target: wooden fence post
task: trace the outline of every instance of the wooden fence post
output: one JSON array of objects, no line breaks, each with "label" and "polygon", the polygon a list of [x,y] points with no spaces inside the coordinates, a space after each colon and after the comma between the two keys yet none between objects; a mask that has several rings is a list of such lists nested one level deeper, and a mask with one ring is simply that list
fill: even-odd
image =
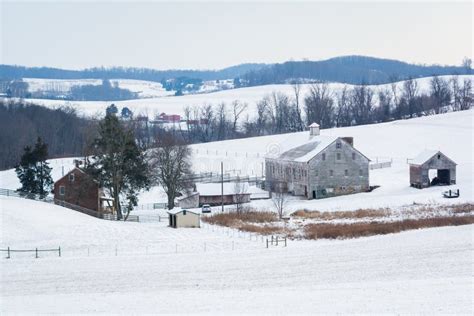
[{"label": "wooden fence post", "polygon": [[10,259],[10,247],[8,247],[7,250],[7,259]]},{"label": "wooden fence post", "polygon": [[59,257],[61,257],[61,248],[59,245],[58,250]]},{"label": "wooden fence post", "polygon": [[285,247],[287,247],[287,237],[286,236],[284,237]]},{"label": "wooden fence post", "polygon": [[36,258],[38,258],[38,248],[35,249]]},{"label": "wooden fence post", "polygon": [[267,249],[269,245],[268,244],[268,238],[266,238],[266,247]]}]

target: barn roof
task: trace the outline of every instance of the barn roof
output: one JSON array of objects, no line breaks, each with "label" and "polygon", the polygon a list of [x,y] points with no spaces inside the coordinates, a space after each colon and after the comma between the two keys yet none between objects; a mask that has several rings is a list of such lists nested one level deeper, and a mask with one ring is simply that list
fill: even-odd
[{"label": "barn roof", "polygon": [[410,164],[415,165],[422,165],[439,153],[440,154],[441,154],[445,157],[451,161],[455,164],[455,162],[438,150],[430,150],[426,149],[415,157],[414,159],[410,161]]},{"label": "barn roof", "polygon": [[331,144],[338,139],[338,137],[332,136],[324,136],[318,135],[311,139],[311,141],[302,145],[298,146],[287,151],[282,153],[277,159],[289,161],[302,162],[306,162],[310,160],[322,151]]}]

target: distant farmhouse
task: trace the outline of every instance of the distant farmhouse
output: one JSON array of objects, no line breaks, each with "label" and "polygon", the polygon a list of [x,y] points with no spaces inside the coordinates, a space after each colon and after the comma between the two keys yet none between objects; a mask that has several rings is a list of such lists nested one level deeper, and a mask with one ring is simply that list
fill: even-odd
[{"label": "distant farmhouse", "polygon": [[106,214],[115,214],[115,209],[113,205],[113,200],[106,195],[104,189],[100,187],[98,182],[94,180],[91,176],[86,173],[77,164],[76,167],[54,183],[54,198],[57,204],[64,202],[93,211]]},{"label": "distant farmhouse", "polygon": [[[425,150],[412,160],[410,162],[410,186],[421,189],[422,188],[426,188],[432,185],[448,185],[456,183],[456,163],[441,152],[437,150]],[[429,174],[429,170],[436,170],[436,175],[430,180]]]},{"label": "distant farmhouse", "polygon": [[266,174],[266,188],[272,191],[287,192],[297,196],[304,196],[309,199],[316,199],[334,196],[369,191],[369,163],[370,159],[353,147],[353,139],[349,137],[321,136],[319,132],[319,125],[313,122],[310,126],[310,138],[307,143],[287,151],[276,157],[269,157],[265,158]]}]

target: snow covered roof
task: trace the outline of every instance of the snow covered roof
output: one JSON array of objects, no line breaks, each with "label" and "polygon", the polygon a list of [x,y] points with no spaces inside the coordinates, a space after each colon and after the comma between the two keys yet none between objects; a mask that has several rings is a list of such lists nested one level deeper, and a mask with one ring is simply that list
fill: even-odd
[{"label": "snow covered roof", "polygon": [[311,127],[309,128],[313,127],[319,127],[320,125],[315,122],[314,122],[307,127]]},{"label": "snow covered roof", "polygon": [[450,160],[454,163],[454,162],[445,155],[443,154],[438,150],[433,150],[425,149],[424,151],[417,155],[414,159],[410,161],[410,164],[415,165],[422,165],[433,157],[438,154],[442,154],[442,155]]},{"label": "snow covered roof", "polygon": [[198,215],[199,215],[202,213],[198,210],[193,209],[192,211],[187,209],[183,209],[178,207],[176,207],[171,210],[168,210],[167,213],[170,214],[174,215],[180,213],[184,211]]},{"label": "snow covered roof", "polygon": [[335,136],[323,136],[319,135],[313,137],[310,142],[304,144],[291,149],[287,151],[282,153],[277,159],[282,160],[300,162],[306,162],[313,158],[327,147],[339,138]]},{"label": "snow covered roof", "polygon": [[410,164],[421,165],[431,158],[439,152],[438,150],[425,150],[419,154],[411,161],[409,162],[412,163]]},{"label": "snow covered roof", "polygon": [[[221,183],[196,183],[196,187],[197,191],[202,196],[208,196],[221,195]],[[229,195],[236,194],[236,184],[232,182],[227,182],[229,183],[224,183],[224,195]],[[251,190],[249,186],[247,182],[241,182],[240,185],[240,190],[239,190],[241,194],[251,193],[252,189]]]}]

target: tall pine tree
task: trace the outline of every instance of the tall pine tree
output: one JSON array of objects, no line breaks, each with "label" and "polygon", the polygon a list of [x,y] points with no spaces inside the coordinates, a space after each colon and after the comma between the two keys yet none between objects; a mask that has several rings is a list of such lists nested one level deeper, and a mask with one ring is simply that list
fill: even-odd
[{"label": "tall pine tree", "polygon": [[15,169],[16,172],[22,186],[22,187],[17,190],[24,193],[31,193],[38,194],[42,197],[44,197],[50,192],[53,182],[51,175],[51,169],[52,169],[46,161],[48,157],[48,148],[46,142],[45,144],[39,136],[33,149],[29,146],[24,147],[24,153],[21,158],[20,163]]},{"label": "tall pine tree", "polygon": [[93,140],[92,149],[93,154],[87,165],[87,171],[91,174],[100,182],[102,186],[108,189],[114,201],[114,205],[117,212],[117,219],[121,220],[123,217],[121,202],[124,198],[127,202],[125,220],[127,219],[130,212],[137,204],[138,200],[137,195],[143,189],[148,189],[150,185],[148,166],[144,154],[137,145],[131,130],[125,128],[115,115],[109,114],[100,122],[99,129],[99,135]]}]

